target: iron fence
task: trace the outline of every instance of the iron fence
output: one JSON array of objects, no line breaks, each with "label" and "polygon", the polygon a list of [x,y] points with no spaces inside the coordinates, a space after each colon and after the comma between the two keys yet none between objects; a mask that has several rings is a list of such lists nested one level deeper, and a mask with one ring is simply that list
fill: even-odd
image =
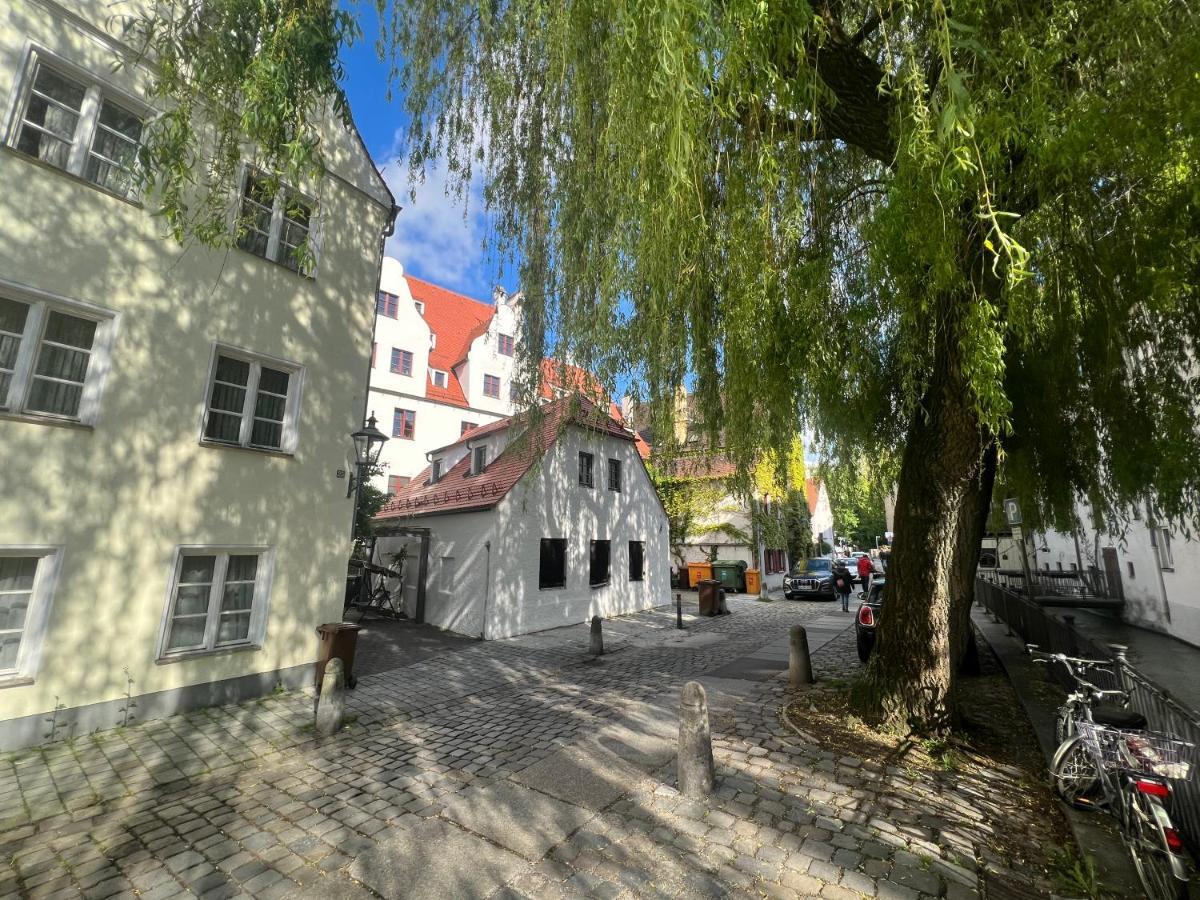
[{"label": "iron fence", "polygon": [[[1030,590],[1040,597],[1061,597],[1068,598],[1079,597],[1116,598],[1109,590],[1105,573],[1096,567],[1090,567],[1084,570],[1057,571],[1049,570],[1029,570]],[[1021,569],[988,569],[980,571],[979,577],[988,583],[999,586],[1019,595],[1026,594],[1026,575]]]},{"label": "iron fence", "polygon": [[[976,581],[976,601],[1026,643],[1036,644],[1042,651],[1092,659],[1106,659],[1112,662],[1111,671],[1097,670],[1089,673],[1088,679],[1101,689],[1118,689],[1130,692],[1132,708],[1146,717],[1149,729],[1171,734],[1200,748],[1200,714],[1176,701],[1167,689],[1150,680],[1125,658],[1124,649],[1114,645],[1099,645],[1073,627],[1071,615],[1056,617],[1034,602],[1009,590],[992,580],[981,577]],[[1194,778],[1172,782],[1172,817],[1180,828],[1194,859],[1200,859],[1200,783]],[[1064,689],[1072,689],[1076,684],[1063,665],[1051,665],[1050,670]],[[1192,764],[1199,763],[1200,757],[1195,757]]]}]

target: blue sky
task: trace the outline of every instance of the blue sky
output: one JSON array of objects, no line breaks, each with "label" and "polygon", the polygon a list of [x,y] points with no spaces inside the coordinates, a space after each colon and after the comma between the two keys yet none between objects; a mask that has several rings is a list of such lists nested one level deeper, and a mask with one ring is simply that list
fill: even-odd
[{"label": "blue sky", "polygon": [[363,13],[362,27],[366,37],[341,53],[346,72],[345,87],[357,125],[374,160],[388,182],[402,209],[385,253],[400,260],[406,272],[482,300],[490,300],[492,289],[497,283],[510,290],[519,288],[511,271],[501,278],[498,262],[481,248],[485,228],[480,185],[474,184],[465,205],[445,195],[444,173],[437,169],[427,170],[425,182],[417,187],[415,200],[409,196],[408,169],[403,161],[401,144],[407,119],[399,95],[387,100],[387,68],[379,59],[374,48],[375,26],[372,15],[366,13],[366,3],[352,7]]}]

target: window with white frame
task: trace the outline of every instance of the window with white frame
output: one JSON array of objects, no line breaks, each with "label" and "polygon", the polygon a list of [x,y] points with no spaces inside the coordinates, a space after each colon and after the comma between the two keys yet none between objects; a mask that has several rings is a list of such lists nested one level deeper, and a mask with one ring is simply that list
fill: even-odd
[{"label": "window with white frame", "polygon": [[500,398],[500,378],[494,375],[486,374],[483,377],[483,392],[484,396],[492,398]]},{"label": "window with white frame", "polygon": [[271,577],[271,554],[267,548],[228,548],[188,547],[179,550],[173,575],[168,608],[160,653],[164,657],[243,646],[260,645],[265,631],[265,616]]},{"label": "window with white frame", "polygon": [[28,682],[36,673],[59,561],[59,550],[54,547],[0,547],[0,687],[7,681]]},{"label": "window with white frame", "polygon": [[312,236],[315,203],[292,188],[279,184],[257,170],[246,168],[244,175],[237,229],[238,233],[237,244],[243,250],[280,264],[303,275],[311,275],[315,258],[315,248]]},{"label": "window with white frame", "polygon": [[203,435],[205,441],[255,449],[294,452],[296,444],[299,391],[302,369],[295,365],[218,346],[208,389]]},{"label": "window with white frame", "polygon": [[39,300],[23,293],[5,297],[0,286],[0,410],[76,421],[92,424],[98,411],[100,385],[107,367],[113,329],[113,314],[95,308],[58,301]]},{"label": "window with white frame", "polygon": [[1160,568],[1166,570],[1170,570],[1174,568],[1171,544],[1171,532],[1169,527],[1153,525],[1150,529],[1151,545],[1155,549]]},{"label": "window with white frame", "polygon": [[129,198],[135,194],[137,157],[143,133],[143,116],[131,108],[134,104],[114,98],[111,91],[73,69],[35,52],[32,56],[12,140],[17,150],[54,167],[84,179],[120,197]]},{"label": "window with white frame", "polygon": [[438,387],[445,388],[447,384],[447,374],[445,371],[434,369],[430,369],[430,376],[433,384]]}]

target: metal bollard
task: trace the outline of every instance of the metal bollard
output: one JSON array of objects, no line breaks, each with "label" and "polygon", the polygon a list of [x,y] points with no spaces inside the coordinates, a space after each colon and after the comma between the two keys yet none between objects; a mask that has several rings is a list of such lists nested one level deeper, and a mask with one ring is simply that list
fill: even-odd
[{"label": "metal bollard", "polygon": [[684,628],[682,616],[682,599],[680,593],[676,593],[675,598],[677,618],[676,628],[681,630]]},{"label": "metal bollard", "polygon": [[342,728],[345,706],[345,687],[344,668],[341,658],[334,657],[327,662],[320,690],[316,715],[316,731],[323,735],[333,735]]},{"label": "metal bollard", "polygon": [[790,628],[789,685],[793,688],[814,683],[814,679],[805,627],[796,624]]},{"label": "metal bollard", "polygon": [[700,799],[711,793],[714,787],[715,771],[712,749],[706,694],[702,685],[692,680],[684,686],[681,696],[677,765],[678,787],[681,794],[694,799]]},{"label": "metal bollard", "polygon": [[590,632],[590,642],[589,651],[590,655],[597,656],[603,655],[604,651],[602,629],[602,620],[598,615],[594,615],[591,621]]}]

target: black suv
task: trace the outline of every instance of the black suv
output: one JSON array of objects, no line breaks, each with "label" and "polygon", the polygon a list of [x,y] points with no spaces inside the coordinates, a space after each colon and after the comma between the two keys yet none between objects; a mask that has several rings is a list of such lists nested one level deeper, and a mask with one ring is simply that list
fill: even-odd
[{"label": "black suv", "polygon": [[863,663],[867,662],[874,647],[877,623],[883,602],[886,584],[881,576],[876,575],[869,592],[864,598],[858,610],[855,620],[856,641],[858,656]]},{"label": "black suv", "polygon": [[833,560],[826,558],[808,558],[803,563],[796,566],[791,574],[784,577],[783,582],[785,599],[805,599],[832,600],[836,597],[833,582]]}]

